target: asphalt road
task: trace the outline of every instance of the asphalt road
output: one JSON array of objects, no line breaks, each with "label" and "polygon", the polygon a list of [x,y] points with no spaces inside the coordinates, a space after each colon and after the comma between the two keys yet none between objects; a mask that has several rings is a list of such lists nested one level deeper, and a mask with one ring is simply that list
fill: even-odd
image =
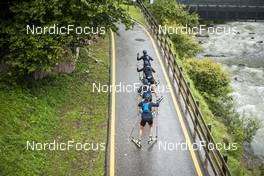
[{"label": "asphalt road", "polygon": [[[139,120],[137,116],[137,106],[139,99],[136,92],[121,92],[123,93],[116,92],[116,108],[115,143],[115,175],[120,176],[193,176],[197,175],[196,169],[190,153],[188,150],[180,149],[178,143],[185,143],[184,135],[175,109],[173,105],[173,101],[170,92],[163,92],[162,94],[165,98],[161,104],[159,110],[159,115],[158,119],[159,123],[159,140],[149,151],[148,149],[147,138],[148,134],[145,135],[142,142],[143,147],[140,151],[129,139],[129,137],[131,130],[137,121],[135,129],[134,136],[138,136]],[[143,64],[135,59],[138,51],[141,55],[143,49],[147,50],[149,55],[154,59],[152,66],[158,72],[154,75],[160,82],[160,86],[166,86],[166,80],[150,39],[142,28],[135,26],[133,30],[126,31],[124,27],[120,25],[120,36],[115,35],[116,53],[116,84],[132,85],[135,83],[139,82],[138,74],[136,70],[138,63]],[[146,125],[146,132],[148,132],[148,126]]]}]

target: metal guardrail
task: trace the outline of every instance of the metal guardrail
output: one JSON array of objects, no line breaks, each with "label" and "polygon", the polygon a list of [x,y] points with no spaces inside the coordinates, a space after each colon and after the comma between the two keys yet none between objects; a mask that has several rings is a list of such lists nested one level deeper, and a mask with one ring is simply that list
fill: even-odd
[{"label": "metal guardrail", "polygon": [[239,5],[237,6],[242,5],[253,6],[264,5],[264,1],[262,0],[177,0],[178,3],[187,4],[185,5],[192,4],[199,4],[204,5],[208,4],[211,5],[209,4],[218,5]]},{"label": "metal guardrail", "polygon": [[199,14],[200,18],[204,20],[223,20],[227,21],[240,20],[249,20],[260,21],[264,20],[264,1],[262,0],[177,0],[177,3],[184,5],[187,10],[192,13],[194,12],[198,14]]},{"label": "metal guardrail", "polygon": [[182,68],[178,65],[176,56],[172,51],[168,36],[162,33],[159,33],[159,26],[157,22],[153,16],[144,5],[141,0],[137,0],[138,4],[146,19],[152,33],[155,37],[160,48],[162,49],[164,57],[164,62],[168,69],[169,76],[176,94],[182,97],[184,103],[185,109],[185,118],[189,117],[192,124],[192,130],[189,124],[191,134],[192,132],[193,141],[200,140],[198,141],[203,141],[207,144],[202,147],[202,151],[199,152],[200,157],[206,171],[209,175],[226,176],[231,176],[231,174],[226,162],[227,162],[227,156],[223,156],[217,149],[209,149],[209,144],[216,146],[215,140],[211,134],[211,126],[206,124],[206,123],[199,108],[199,102],[196,101],[190,89],[189,84],[185,79],[182,72]]}]

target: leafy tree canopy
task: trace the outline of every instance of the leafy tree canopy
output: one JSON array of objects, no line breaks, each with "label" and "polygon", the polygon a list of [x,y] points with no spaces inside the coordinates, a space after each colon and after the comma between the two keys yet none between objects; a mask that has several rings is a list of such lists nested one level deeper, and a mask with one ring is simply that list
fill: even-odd
[{"label": "leafy tree canopy", "polygon": [[178,24],[176,25],[180,25],[184,26],[187,24],[190,26],[197,26],[198,24],[198,18],[197,14],[190,14],[186,11],[185,11],[183,6],[178,4],[175,0],[155,0],[153,4],[148,6],[150,9],[155,18],[156,18],[161,25],[168,25],[172,26]]},{"label": "leafy tree canopy", "polygon": [[0,15],[1,22],[0,37],[1,35],[0,44],[1,52],[0,56],[1,60],[0,64],[6,63],[9,66],[5,69],[5,73],[1,73],[1,76],[16,77],[31,73],[37,70],[45,70],[47,71],[53,68],[53,66],[65,59],[69,53],[69,48],[73,49],[77,46],[84,45],[87,40],[91,38],[93,34],[85,34],[83,33],[79,35],[72,31],[68,34],[64,35],[37,34],[27,34],[27,25],[33,26],[32,25],[44,27],[55,25],[59,27],[64,26],[71,25],[84,27],[87,26],[97,30],[103,27],[106,31],[110,29],[117,31],[116,23],[121,22],[128,27],[132,26],[132,21],[129,19],[128,15],[118,4],[118,0],[59,0],[45,0],[15,1],[11,2],[6,0],[0,4],[4,4],[3,8],[5,8]]}]

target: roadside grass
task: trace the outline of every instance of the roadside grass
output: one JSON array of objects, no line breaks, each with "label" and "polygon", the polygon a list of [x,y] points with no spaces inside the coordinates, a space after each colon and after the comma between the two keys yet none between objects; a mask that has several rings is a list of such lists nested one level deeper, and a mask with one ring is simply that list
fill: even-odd
[{"label": "roadside grass", "polygon": [[[104,175],[105,171],[105,152],[104,147],[106,143],[107,135],[108,105],[108,93],[97,93],[92,91],[92,83],[99,83],[108,85],[109,81],[109,41],[107,36],[92,45],[88,47],[81,48],[76,70],[72,74],[55,76],[36,81],[28,81],[15,86],[12,86],[1,83],[0,88],[0,119],[1,123],[0,128],[0,175],[13,176],[44,175]],[[54,141],[66,143],[72,140],[76,142],[84,143],[86,142],[91,144],[91,150],[83,151],[85,150],[77,151],[73,148],[68,151],[54,151],[44,150],[34,151],[26,149],[27,141],[34,141],[43,143]]]},{"label": "roadside grass", "polygon": [[126,10],[131,17],[137,20],[143,24],[146,24],[145,20],[142,14],[141,13],[140,9],[138,8],[134,5],[122,4],[121,7]]}]

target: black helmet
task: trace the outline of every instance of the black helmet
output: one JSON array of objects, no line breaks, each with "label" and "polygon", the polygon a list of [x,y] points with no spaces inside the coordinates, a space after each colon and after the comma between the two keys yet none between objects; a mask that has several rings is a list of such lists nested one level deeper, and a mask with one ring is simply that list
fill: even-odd
[{"label": "black helmet", "polygon": [[143,54],[146,55],[147,55],[147,51],[145,50],[143,50]]}]

